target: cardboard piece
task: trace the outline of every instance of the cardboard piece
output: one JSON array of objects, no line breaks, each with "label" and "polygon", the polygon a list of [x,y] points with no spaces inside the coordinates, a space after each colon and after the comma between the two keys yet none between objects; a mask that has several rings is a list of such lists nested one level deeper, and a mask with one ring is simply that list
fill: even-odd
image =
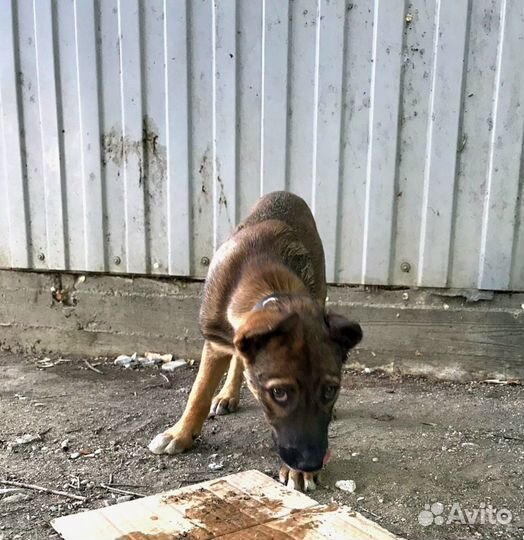
[{"label": "cardboard piece", "polygon": [[295,540],[310,539],[395,540],[399,538],[363,516],[345,507],[320,505],[314,500],[299,492],[291,490],[258,471],[252,470],[116,505],[58,518],[52,521],[52,525],[64,540],[209,540],[218,538],[226,540]]}]

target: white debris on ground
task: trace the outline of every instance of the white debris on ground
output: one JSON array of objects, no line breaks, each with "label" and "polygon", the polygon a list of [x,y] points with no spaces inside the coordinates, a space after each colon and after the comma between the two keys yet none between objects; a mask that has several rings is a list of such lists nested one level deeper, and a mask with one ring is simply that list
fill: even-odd
[{"label": "white debris on ground", "polygon": [[125,355],[120,355],[115,359],[114,364],[126,368],[132,368],[139,367],[141,363],[141,360],[147,360],[142,357],[138,357],[138,355],[135,351],[131,356]]},{"label": "white debris on ground", "polygon": [[0,504],[4,505],[15,504],[16,504],[30,500],[32,497],[29,495],[22,493],[15,493],[17,494],[10,495],[5,497],[0,500]]},{"label": "white debris on ground", "polygon": [[210,461],[212,461],[208,464],[208,468],[213,471],[218,471],[223,469],[224,467],[224,463],[222,462],[217,462],[218,454],[212,454],[210,457]]},{"label": "white debris on ground", "polygon": [[130,356],[125,354],[120,355],[114,360],[114,364],[126,368],[155,367],[161,367],[166,371],[172,371],[177,368],[188,364],[187,360],[177,360],[173,361],[173,354],[163,354],[151,352],[146,352],[143,356],[139,356],[137,351]]},{"label": "white debris on ground", "polygon": [[50,358],[46,357],[42,359],[37,359],[36,364],[37,368],[42,370],[45,369],[54,367],[57,365],[64,363],[68,363],[73,361],[69,359],[59,358],[55,360],[51,360]]},{"label": "white debris on ground", "polygon": [[40,435],[36,434],[25,434],[19,437],[18,437],[12,441],[8,442],[7,446],[10,451],[18,447],[28,445],[34,442],[41,441],[42,439]]},{"label": "white debris on ground", "polygon": [[343,491],[350,493],[354,493],[356,489],[356,484],[354,480],[340,480],[335,483],[335,487]]},{"label": "white debris on ground", "polygon": [[171,372],[181,367],[187,366],[188,364],[187,360],[182,359],[178,359],[164,364],[161,367],[162,370]]},{"label": "white debris on ground", "polygon": [[171,362],[173,358],[173,354],[162,354],[151,352],[146,352],[144,356],[145,356],[146,359],[154,361],[159,361],[162,363],[166,363]]},{"label": "white debris on ground", "polygon": [[81,457],[90,458],[96,457],[102,453],[102,449],[100,448],[94,451],[90,449],[86,448],[81,448],[79,451],[73,452],[69,455],[70,460],[71,459],[77,459]]},{"label": "white debris on ground", "polygon": [[7,488],[0,488],[0,495],[4,496],[5,495],[15,493],[23,493],[24,491],[23,489],[19,488],[13,488],[9,487]]}]

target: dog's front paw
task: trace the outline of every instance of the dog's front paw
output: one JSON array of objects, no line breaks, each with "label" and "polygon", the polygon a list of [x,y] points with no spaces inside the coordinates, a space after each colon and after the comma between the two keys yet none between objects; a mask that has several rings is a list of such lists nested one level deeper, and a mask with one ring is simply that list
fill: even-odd
[{"label": "dog's front paw", "polygon": [[148,446],[149,450],[155,454],[169,454],[171,455],[181,453],[191,448],[193,441],[193,437],[191,433],[187,433],[182,429],[175,426],[173,428],[169,429],[153,438],[153,439]]},{"label": "dog's front paw", "polygon": [[285,484],[290,488],[305,492],[312,491],[316,489],[319,478],[320,471],[314,473],[298,471],[291,469],[285,465],[282,465],[279,474],[279,479],[281,483]]},{"label": "dog's front paw", "polygon": [[217,415],[223,415],[235,412],[237,410],[239,402],[239,398],[234,396],[224,395],[222,396],[220,392],[213,400],[209,415],[210,417]]}]

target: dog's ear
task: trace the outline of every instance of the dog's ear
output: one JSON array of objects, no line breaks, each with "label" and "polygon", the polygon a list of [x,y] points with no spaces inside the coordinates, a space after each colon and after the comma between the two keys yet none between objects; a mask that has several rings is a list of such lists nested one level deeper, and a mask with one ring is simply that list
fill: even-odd
[{"label": "dog's ear", "polygon": [[298,314],[269,309],[263,309],[250,312],[234,336],[234,345],[237,351],[243,355],[248,361],[253,361],[258,353],[268,344],[271,339],[281,337],[287,337],[294,330],[297,325],[299,318]]},{"label": "dog's ear", "polygon": [[362,329],[358,323],[350,321],[343,316],[333,313],[327,313],[325,317],[326,322],[329,329],[329,333],[332,339],[344,349],[346,353],[352,348],[356,346],[362,339],[363,335]]}]

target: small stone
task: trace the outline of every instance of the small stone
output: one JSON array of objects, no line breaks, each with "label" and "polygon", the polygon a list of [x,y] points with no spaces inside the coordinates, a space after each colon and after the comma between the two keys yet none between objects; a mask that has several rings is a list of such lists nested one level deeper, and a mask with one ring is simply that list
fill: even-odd
[{"label": "small stone", "polygon": [[378,458],[377,457],[373,457],[372,460],[372,462],[378,462]]},{"label": "small stone", "polygon": [[409,300],[409,294],[406,292],[405,291],[402,295],[402,299],[405,301]]},{"label": "small stone", "polygon": [[64,439],[61,443],[61,448],[63,451],[67,451],[69,448],[70,443],[69,439]]},{"label": "small stone", "polygon": [[335,487],[343,491],[350,493],[354,493],[356,489],[356,484],[354,480],[340,480],[335,483]]},{"label": "small stone", "polygon": [[69,455],[70,459],[75,460],[73,459],[78,459],[82,454],[79,452],[74,452]]},{"label": "small stone", "polygon": [[208,468],[213,471],[218,471],[223,469],[224,468],[224,464],[222,463],[217,463],[213,462],[208,465]]},{"label": "small stone", "polygon": [[364,500],[366,498],[363,496],[361,496],[357,498],[357,502],[360,502]]},{"label": "small stone", "polygon": [[161,369],[165,371],[172,372],[179,368],[186,366],[188,364],[186,360],[182,359],[179,359],[163,364]]}]

